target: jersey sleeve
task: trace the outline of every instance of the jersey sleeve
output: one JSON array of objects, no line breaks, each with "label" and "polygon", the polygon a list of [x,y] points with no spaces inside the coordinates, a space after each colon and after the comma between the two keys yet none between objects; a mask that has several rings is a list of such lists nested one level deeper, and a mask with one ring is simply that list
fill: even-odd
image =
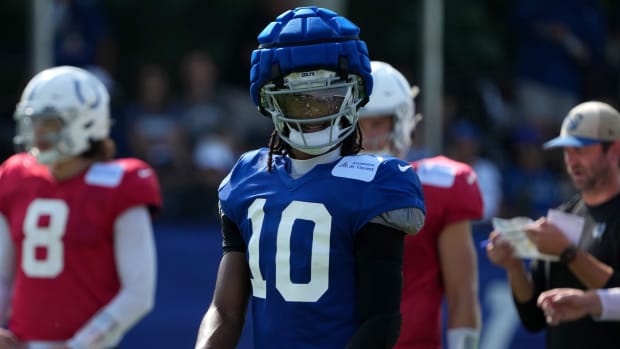
[{"label": "jersey sleeve", "polygon": [[448,224],[464,220],[478,220],[482,218],[484,209],[482,197],[478,183],[477,176],[473,169],[469,165],[461,164],[455,178],[454,183],[447,195],[446,203],[450,209],[446,209],[446,223]]},{"label": "jersey sleeve", "polygon": [[[422,188],[420,181],[412,166],[401,160],[394,158],[386,158],[381,160],[374,177],[363,190],[362,196],[358,202],[358,210],[361,214],[357,216],[359,220],[356,224],[356,232],[360,229],[373,218],[383,213],[399,209],[408,208],[417,208],[425,214],[426,210]],[[363,160],[370,163],[370,160]]]},{"label": "jersey sleeve", "polygon": [[122,159],[120,162],[124,169],[123,177],[117,191],[117,198],[115,207],[116,215],[120,215],[128,209],[135,206],[144,206],[148,207],[151,214],[157,214],[162,207],[162,202],[160,186],[156,173],[149,165],[142,161],[137,159]]}]

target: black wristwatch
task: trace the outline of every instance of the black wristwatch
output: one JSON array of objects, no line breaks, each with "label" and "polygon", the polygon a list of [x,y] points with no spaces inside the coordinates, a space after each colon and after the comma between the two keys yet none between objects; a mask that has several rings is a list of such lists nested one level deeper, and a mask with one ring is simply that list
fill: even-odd
[{"label": "black wristwatch", "polygon": [[574,261],[577,255],[577,248],[575,245],[571,244],[566,248],[562,251],[559,257],[560,258],[560,262],[566,265],[570,264],[573,260]]}]

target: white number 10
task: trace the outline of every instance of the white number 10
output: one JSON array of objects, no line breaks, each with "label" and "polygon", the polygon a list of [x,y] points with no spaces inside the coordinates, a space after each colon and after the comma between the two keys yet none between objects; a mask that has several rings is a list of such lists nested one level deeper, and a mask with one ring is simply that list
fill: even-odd
[{"label": "white number 10", "polygon": [[[305,302],[313,302],[318,300],[327,290],[329,286],[329,256],[330,250],[331,216],[323,204],[299,201],[293,201],[282,211],[281,220],[278,225],[276,246],[275,265],[275,287],[286,301]],[[294,283],[291,279],[290,260],[291,254],[290,244],[294,222],[299,219],[314,222],[310,260],[310,279],[308,283]],[[255,297],[266,298],[266,282],[263,277],[259,265],[260,237],[263,224],[265,199],[256,199],[250,206],[248,210],[248,217],[252,224],[252,235],[248,244],[249,265],[252,275],[252,289]]]},{"label": "white number 10", "polygon": [[[64,248],[62,238],[65,233],[69,209],[64,201],[56,199],[36,199],[28,206],[23,224],[24,239],[22,247],[22,267],[25,274],[31,277],[48,278],[52,278],[60,274],[64,266]],[[36,255],[37,248],[44,248],[46,253],[44,258],[38,259]],[[40,226],[39,222],[40,218],[48,216],[50,222],[45,226]]]}]

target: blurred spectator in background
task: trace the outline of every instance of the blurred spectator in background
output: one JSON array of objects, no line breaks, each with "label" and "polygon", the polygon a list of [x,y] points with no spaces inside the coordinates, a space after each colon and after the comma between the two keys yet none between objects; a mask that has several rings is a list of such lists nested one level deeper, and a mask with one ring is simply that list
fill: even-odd
[{"label": "blurred spectator in background", "polygon": [[586,97],[585,87],[589,84],[588,79],[603,62],[606,42],[606,22],[596,0],[520,0],[514,2],[512,10],[513,28],[517,37],[516,80],[516,90],[517,106],[522,118],[542,128],[544,139],[551,138],[559,127],[563,118],[571,108]]},{"label": "blurred spectator in background", "polygon": [[116,62],[116,52],[115,41],[105,15],[97,0],[54,0],[52,7],[52,11],[54,30],[53,45],[54,51],[54,65],[71,65],[81,67],[88,70],[100,79],[110,91],[114,90],[114,80],[112,76]]},{"label": "blurred spectator in background", "polygon": [[[428,127],[428,123],[423,122],[416,126],[416,132],[410,136],[412,137],[412,144],[406,156],[406,160],[410,161],[414,161],[435,156],[442,155],[429,148],[425,139],[425,127]],[[446,129],[459,118],[459,113],[462,109],[457,96],[446,92],[442,97],[442,122],[441,127],[443,133],[446,133]],[[449,141],[449,140],[444,137],[444,148]]]},{"label": "blurred spectator in background", "polygon": [[238,156],[233,150],[231,139],[228,135],[220,134],[210,134],[198,141],[193,150],[193,185],[189,188],[190,190],[184,193],[183,206],[182,210],[185,218],[219,224],[219,218],[217,190],[220,183],[232,168]]},{"label": "blurred spectator in background", "polygon": [[484,136],[478,127],[470,121],[461,119],[454,122],[449,129],[447,152],[448,156],[458,161],[463,162],[471,166],[477,175],[480,189],[482,193],[484,208],[483,221],[488,221],[499,213],[502,197],[502,178],[498,166],[493,162],[483,156],[481,147],[484,141]]},{"label": "blurred spectator in background", "polygon": [[180,109],[172,100],[169,77],[163,67],[157,64],[146,64],[140,69],[137,81],[137,99],[126,107],[124,115],[124,126],[127,131],[128,146],[130,154],[147,162],[154,168],[160,178],[164,199],[170,206],[164,211],[164,215],[171,218],[183,213],[177,211],[180,199],[178,194],[190,184],[191,151],[190,143],[180,120]]},{"label": "blurred spectator in background", "polygon": [[549,207],[555,207],[561,203],[564,198],[561,188],[561,183],[557,180],[561,173],[553,173],[545,164],[545,157],[542,149],[543,139],[540,130],[526,123],[513,131],[509,148],[511,161],[503,170],[503,196],[501,217],[526,216],[535,219],[546,215]]},{"label": "blurred spectator in background", "polygon": [[602,87],[601,99],[602,99],[617,107],[620,107],[620,2],[613,0],[609,0],[609,11],[612,15],[611,16],[607,50],[607,62],[605,75],[603,77],[606,83]]},{"label": "blurred spectator in background", "polygon": [[180,70],[183,93],[180,101],[182,122],[193,144],[204,135],[215,132],[219,127],[232,127],[236,123],[230,120],[230,115],[225,108],[225,103],[220,96],[217,95],[217,84],[219,72],[217,64],[208,53],[196,50],[186,53],[182,59]]},{"label": "blurred spectator in background", "polygon": [[247,101],[247,89],[248,77],[250,73],[250,59],[252,51],[256,48],[256,35],[264,29],[264,24],[268,23],[282,13],[290,9],[290,1],[284,0],[261,0],[251,2],[251,6],[246,9],[238,20],[239,25],[235,26],[235,32],[231,35],[232,45],[232,51],[229,59],[224,69],[226,73],[225,75],[228,82],[240,88],[245,92],[243,96]]},{"label": "blurred spectator in background", "polygon": [[226,86],[224,92],[230,103],[230,112],[238,118],[239,122],[236,126],[237,138],[245,140],[240,146],[245,150],[260,148],[268,141],[272,131],[272,124],[262,119],[259,111],[247,96],[247,85],[250,72],[250,60],[252,51],[256,48],[256,35],[264,29],[264,24],[268,23],[281,14],[290,9],[290,1],[284,0],[262,0],[252,2],[252,6],[248,7],[237,21],[241,24],[235,27],[233,35],[231,35],[232,47],[230,58],[223,67]]}]

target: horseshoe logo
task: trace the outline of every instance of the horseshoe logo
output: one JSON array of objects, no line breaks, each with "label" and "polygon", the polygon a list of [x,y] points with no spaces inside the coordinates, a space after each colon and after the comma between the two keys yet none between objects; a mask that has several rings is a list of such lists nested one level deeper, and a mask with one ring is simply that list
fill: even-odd
[{"label": "horseshoe logo", "polygon": [[87,104],[90,109],[92,109],[96,108],[99,104],[101,100],[101,97],[99,92],[95,87],[93,90],[95,94],[95,100],[92,102],[88,104],[82,92],[82,85],[80,81],[78,80],[74,80],[74,86],[76,94],[79,100],[82,104]]}]

